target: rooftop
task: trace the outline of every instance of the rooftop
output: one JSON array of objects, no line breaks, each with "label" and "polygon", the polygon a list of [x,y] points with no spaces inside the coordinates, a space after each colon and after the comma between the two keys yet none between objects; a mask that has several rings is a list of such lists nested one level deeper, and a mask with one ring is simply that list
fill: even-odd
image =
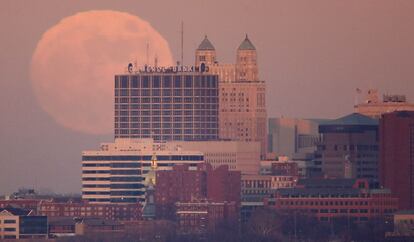
[{"label": "rooftop", "polygon": [[197,49],[198,50],[215,50],[215,49],[211,42],[208,39],[206,34],[205,37]]},{"label": "rooftop", "polygon": [[0,212],[6,211],[16,216],[28,216],[31,212],[32,210],[21,208],[9,205],[4,208],[0,208]]},{"label": "rooftop", "polygon": [[246,36],[242,43],[240,45],[238,49],[239,50],[256,50],[254,46],[250,40],[249,39],[246,33]]},{"label": "rooftop", "polygon": [[336,125],[353,125],[374,126],[378,125],[378,120],[369,117],[358,113],[353,113],[342,117],[338,119],[333,120],[324,122],[321,123],[321,126]]}]

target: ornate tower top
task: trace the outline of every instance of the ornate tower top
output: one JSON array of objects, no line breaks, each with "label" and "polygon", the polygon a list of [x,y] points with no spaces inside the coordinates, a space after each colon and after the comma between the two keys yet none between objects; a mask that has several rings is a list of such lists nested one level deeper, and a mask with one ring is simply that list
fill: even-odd
[{"label": "ornate tower top", "polygon": [[258,73],[257,58],[257,54],[256,49],[246,34],[245,38],[240,45],[237,50],[236,63],[236,81],[245,82],[250,82],[259,81]]},{"label": "ornate tower top", "polygon": [[200,44],[195,53],[195,66],[199,66],[203,63],[206,65],[213,65],[216,61],[216,52],[214,47],[207,37],[207,35],[205,35],[205,37]]},{"label": "ornate tower top", "polygon": [[249,39],[247,33],[245,37],[245,38],[241,44],[240,45],[238,49],[239,50],[256,50],[255,46],[252,43]]},{"label": "ornate tower top", "polygon": [[215,49],[211,42],[208,39],[206,34],[205,37],[197,49],[198,50],[215,50]]}]

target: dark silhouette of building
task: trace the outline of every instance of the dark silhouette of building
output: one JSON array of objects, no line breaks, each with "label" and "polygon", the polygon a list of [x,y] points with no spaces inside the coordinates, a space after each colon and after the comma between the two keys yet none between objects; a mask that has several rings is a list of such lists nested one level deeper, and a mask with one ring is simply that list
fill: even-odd
[{"label": "dark silhouette of building", "polygon": [[279,189],[275,192],[273,197],[265,199],[265,205],[276,209],[282,212],[292,212],[314,216],[321,221],[330,221],[334,218],[345,218],[351,221],[358,221],[363,222],[375,218],[391,217],[394,212],[398,209],[398,198],[392,196],[388,189],[369,189],[369,185],[367,179],[304,179],[299,181],[295,188],[285,188]]},{"label": "dark silhouette of building", "polygon": [[376,184],[378,179],[378,121],[369,117],[354,113],[335,120],[325,122],[319,125],[319,132],[321,136],[320,141],[317,147],[316,160],[321,161],[323,173],[328,177],[335,178],[364,178],[369,179],[371,184]]},{"label": "dark silhouette of building", "polygon": [[176,231],[180,234],[204,234],[209,232],[213,232],[217,226],[223,225],[223,223],[231,224],[232,223],[237,222],[238,214],[238,205],[234,202],[213,202],[205,200],[200,201],[178,202],[174,205],[176,205],[176,218],[178,227]]},{"label": "dark silhouette of building", "polygon": [[196,167],[192,167],[187,165],[175,165],[172,170],[165,170],[157,171],[156,179],[155,194],[156,213],[158,218],[175,219],[175,202],[181,202],[202,201],[204,198],[210,202],[235,202],[238,207],[240,203],[241,179],[241,175],[239,171],[229,171],[227,166],[221,166],[214,170],[210,164],[200,164]]},{"label": "dark silhouette of building", "polygon": [[414,209],[414,111],[401,111],[391,113],[383,114],[380,123],[380,183],[385,187],[391,189],[392,193],[399,198],[399,205],[400,209]]}]

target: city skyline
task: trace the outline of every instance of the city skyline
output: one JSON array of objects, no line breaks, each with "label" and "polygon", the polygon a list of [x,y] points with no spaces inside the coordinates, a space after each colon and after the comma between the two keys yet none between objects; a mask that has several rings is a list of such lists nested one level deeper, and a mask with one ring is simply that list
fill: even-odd
[{"label": "city skyline", "polygon": [[[9,193],[23,186],[49,188],[56,192],[80,192],[80,151],[86,148],[93,148],[102,141],[111,141],[113,137],[112,128],[107,134],[91,135],[65,128],[42,110],[34,95],[29,74],[31,59],[37,44],[43,34],[62,19],[84,11],[109,9],[135,15],[150,23],[168,42],[175,61],[180,59],[180,23],[184,21],[184,64],[192,65],[195,51],[206,33],[217,50],[219,63],[234,63],[237,46],[247,33],[257,49],[260,79],[266,81],[268,117],[336,118],[352,113],[357,89],[377,88],[384,93],[407,95],[409,101],[413,101],[414,85],[410,83],[414,73],[409,64],[414,54],[414,35],[408,26],[414,19],[411,15],[414,3],[408,2],[391,3],[386,1],[349,2],[331,1],[317,1],[313,3],[296,3],[263,1],[258,4],[248,1],[227,3],[213,2],[188,3],[180,0],[173,6],[179,9],[179,13],[168,13],[170,2],[160,11],[156,8],[160,3],[136,3],[128,0],[122,3],[102,2],[83,3],[76,6],[64,1],[60,7],[51,1],[44,1],[39,4],[20,2],[5,2],[0,16],[2,28],[9,34],[1,36],[0,45],[2,65],[0,70],[3,75],[1,84],[1,109],[4,114],[1,119],[0,160],[2,167],[0,174],[0,194]],[[234,5],[234,15],[230,18],[225,11]],[[113,85],[113,77],[125,70],[120,70],[110,76],[108,85]],[[57,10],[44,12],[51,6]],[[125,57],[125,66],[130,61]],[[214,8],[218,3],[222,8]],[[36,18],[36,22],[29,19]]]}]

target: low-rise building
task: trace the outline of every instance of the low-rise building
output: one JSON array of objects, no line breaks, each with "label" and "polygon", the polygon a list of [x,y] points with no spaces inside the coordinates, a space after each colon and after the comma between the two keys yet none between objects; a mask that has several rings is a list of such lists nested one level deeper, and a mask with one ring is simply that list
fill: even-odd
[{"label": "low-rise building", "polygon": [[274,208],[280,211],[295,212],[312,215],[316,217],[321,221],[329,221],[333,218],[341,217],[350,219],[352,221],[367,221],[372,218],[390,216],[398,209],[398,199],[392,196],[389,190],[385,189],[369,189],[369,185],[367,179],[305,179],[299,181],[297,187],[279,189],[269,198],[265,198],[265,206]]},{"label": "low-rise building", "polygon": [[187,202],[195,199],[199,200],[206,199],[213,202],[235,202],[238,206],[240,203],[240,187],[241,175],[239,171],[229,171],[228,166],[221,166],[215,169],[212,168],[210,164],[199,164],[196,170],[190,170],[188,165],[180,165],[174,166],[172,170],[168,171],[157,171],[156,177],[155,194],[156,213],[158,218],[164,218],[173,219],[175,215],[174,211],[176,202]]},{"label": "low-rise building", "polygon": [[127,221],[140,220],[142,216],[142,207],[140,203],[118,204],[103,204],[91,203],[86,201],[77,203],[73,202],[62,203],[58,202],[50,201],[41,201],[38,205],[38,214],[51,218],[58,217],[70,217],[89,218],[87,217],[100,218],[110,220],[118,220]]},{"label": "low-rise building", "polygon": [[183,202],[176,202],[176,216],[178,228],[177,232],[181,234],[204,234],[210,231],[214,231],[216,226],[220,225],[220,223],[226,222],[228,223],[237,222],[238,216],[238,205],[234,202],[212,202],[207,200],[203,200],[199,201],[193,200],[195,201]]},{"label": "low-rise building", "polygon": [[47,216],[37,216],[33,215],[33,211],[31,210],[8,206],[4,208],[0,208],[0,239],[44,239],[48,237]]},{"label": "low-rise building", "polygon": [[204,157],[202,152],[184,150],[180,147],[169,143],[163,143],[155,142],[151,139],[116,139],[114,143],[103,143],[99,150],[82,151],[82,199],[86,200],[92,203],[130,203],[145,202],[145,182],[146,174],[151,170],[151,162],[155,155],[158,165],[158,170],[171,170],[175,164],[188,164],[192,169],[196,169],[197,164],[204,163]]}]

